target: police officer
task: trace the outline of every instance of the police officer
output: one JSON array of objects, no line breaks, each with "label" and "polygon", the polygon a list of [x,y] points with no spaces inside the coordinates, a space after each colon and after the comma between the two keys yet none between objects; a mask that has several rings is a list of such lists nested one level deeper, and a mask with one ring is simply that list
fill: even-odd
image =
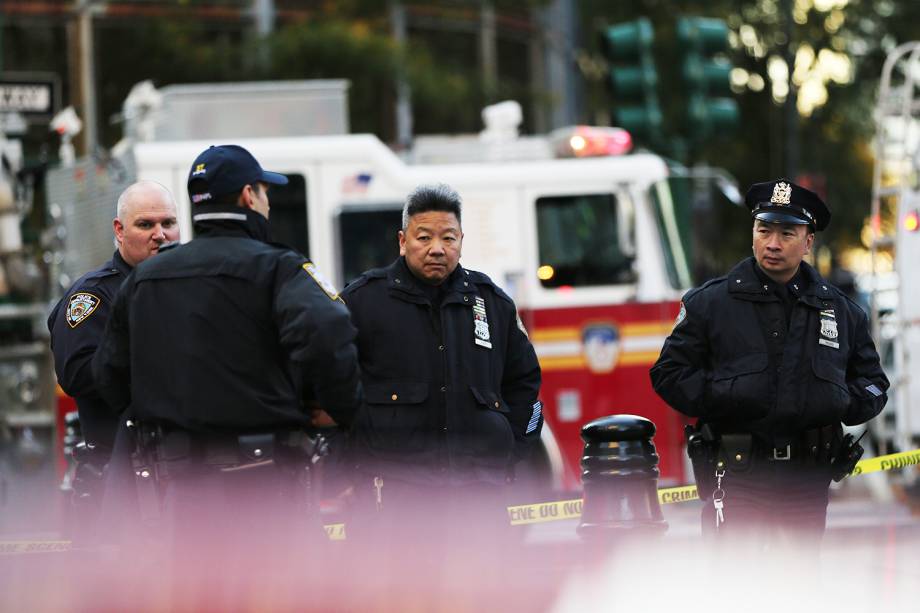
[{"label": "police officer", "polygon": [[343,296],[358,330],[358,344],[366,401],[352,426],[352,445],[357,467],[355,483],[358,506],[369,513],[356,524],[354,534],[369,521],[375,535],[390,535],[392,547],[405,551],[407,539],[428,544],[459,534],[486,534],[508,524],[504,497],[507,484],[514,479],[514,468],[541,434],[542,416],[538,395],[541,377],[537,358],[511,299],[487,275],[459,266],[463,238],[460,196],[444,184],[420,186],[409,195],[404,205],[399,241],[400,257],[386,268],[367,271],[346,287]]},{"label": "police officer", "polygon": [[846,462],[851,446],[842,442],[842,424],[859,425],[878,415],[884,406],[889,383],[880,365],[865,312],[802,260],[812,249],[816,232],[826,229],[832,215],[818,195],[785,179],[752,185],[744,199],[753,216],[753,257],[741,261],[729,273],[685,294],[675,326],[650,374],[655,391],[674,409],[698,420],[691,447],[698,443],[706,453],[692,458],[704,504],[703,531],[755,539],[758,543],[804,537],[804,541],[816,545],[824,531],[830,479]]},{"label": "police officer", "polygon": [[[362,399],[354,336],[348,311],[333,288],[304,256],[269,241],[269,185],[286,185],[286,176],[265,171],[248,151],[236,145],[211,146],[197,157],[187,178],[196,238],[138,267],[126,281],[119,295],[93,365],[101,395],[118,411],[130,405],[139,424],[143,467],[152,477],[154,504],[141,510],[155,514],[162,507],[175,552],[184,552],[184,571],[197,570],[251,546],[287,539],[282,529],[296,529],[306,501],[304,475],[314,452],[312,439],[302,435],[311,422],[304,403],[315,399],[337,423],[348,426]],[[139,478],[139,488],[147,489],[147,481]]]},{"label": "police officer", "polygon": [[109,317],[116,292],[133,267],[157,253],[164,244],[178,240],[179,232],[176,215],[176,205],[172,195],[164,186],[152,181],[140,181],[130,186],[119,196],[113,228],[117,249],[109,261],[78,279],[67,291],[51,312],[48,322],[57,378],[63,391],[75,398],[85,445],[80,446],[81,454],[74,485],[77,498],[93,505],[98,504],[98,495],[92,501],[92,492],[101,482],[101,470],[108,460],[116,433],[117,417],[107,408],[96,387],[90,364]]}]

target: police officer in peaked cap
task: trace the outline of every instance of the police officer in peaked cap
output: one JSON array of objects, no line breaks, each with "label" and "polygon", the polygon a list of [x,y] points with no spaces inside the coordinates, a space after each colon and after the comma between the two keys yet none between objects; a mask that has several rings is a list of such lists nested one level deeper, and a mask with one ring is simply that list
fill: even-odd
[{"label": "police officer in peaked cap", "polygon": [[[363,399],[354,340],[356,333],[345,305],[312,263],[301,254],[269,242],[269,187],[287,183],[286,176],[264,170],[250,152],[236,145],[213,146],[199,154],[189,171],[188,184],[195,238],[137,267],[122,287],[93,365],[101,394],[116,410],[131,405],[140,430],[141,456],[156,481],[153,492],[168,521],[178,562],[191,574],[264,544],[297,543],[285,530],[295,530],[310,501],[303,479],[315,453],[311,438],[303,435],[312,422],[304,403],[316,400],[339,425],[348,426]],[[259,569],[269,569],[271,560],[261,559]],[[317,513],[311,522],[321,534]]]},{"label": "police officer in peaked cap", "polygon": [[674,409],[697,420],[695,427],[688,427],[688,448],[704,508],[702,518],[703,533],[715,535],[720,542],[743,542],[760,547],[795,540],[817,546],[824,531],[830,480],[844,477],[859,455],[851,437],[843,438],[841,424],[859,425],[878,415],[886,403],[889,383],[881,367],[865,312],[803,260],[813,247],[816,232],[826,229],[832,214],[818,195],[784,178],[752,185],[744,198],[753,218],[753,256],[740,261],[729,273],[692,290],[683,297],[675,325],[650,373],[655,391]]}]

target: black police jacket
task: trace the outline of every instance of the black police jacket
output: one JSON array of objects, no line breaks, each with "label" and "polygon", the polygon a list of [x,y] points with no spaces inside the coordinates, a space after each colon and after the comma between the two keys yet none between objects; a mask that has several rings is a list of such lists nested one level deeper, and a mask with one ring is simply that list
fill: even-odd
[{"label": "black police jacket", "polygon": [[138,420],[158,422],[193,432],[206,432],[298,428],[308,425],[309,417],[303,406],[305,396],[314,397],[337,422],[348,425],[362,399],[354,338],[356,333],[344,304],[300,253],[267,243],[268,223],[261,215],[241,207],[196,206],[194,217],[196,236],[191,242],[166,251],[138,265],[119,291],[110,321],[92,364],[100,393],[118,411],[129,405]]},{"label": "black police jacket", "polygon": [[751,432],[770,445],[785,446],[807,429],[844,423],[850,425],[862,423],[880,413],[887,399],[888,383],[872,340],[865,312],[806,263],[801,263],[800,276],[806,283],[786,323],[783,306],[770,285],[756,274],[754,257],[740,263],[726,276],[715,279],[684,295],[678,320],[650,374],[655,391],[675,410],[731,430]]},{"label": "black police jacket", "polygon": [[67,291],[51,312],[47,322],[58,382],[62,390],[76,400],[82,432],[85,440],[99,448],[111,449],[117,425],[117,419],[97,392],[91,370],[91,361],[105,328],[117,291],[132,269],[116,251],[111,259],[100,267],[79,278]]},{"label": "black police jacket", "polygon": [[514,462],[525,457],[529,446],[539,439],[542,423],[542,407],[538,399],[541,377],[538,361],[511,299],[484,274],[458,267],[442,285],[440,308],[433,308],[430,294],[399,257],[390,267],[368,271],[347,286],[342,294],[358,330],[358,344],[366,401],[353,424],[352,443],[361,471],[424,485],[503,483],[509,478]]}]

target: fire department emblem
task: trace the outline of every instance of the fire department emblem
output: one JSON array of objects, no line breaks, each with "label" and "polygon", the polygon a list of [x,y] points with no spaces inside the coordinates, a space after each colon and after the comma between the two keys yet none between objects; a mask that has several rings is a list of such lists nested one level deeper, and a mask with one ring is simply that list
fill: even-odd
[{"label": "fire department emblem", "polygon": [[594,324],[584,328],[582,335],[584,357],[589,370],[594,373],[602,374],[611,372],[615,368],[620,352],[620,335],[616,327],[610,324]]},{"label": "fire department emblem", "polygon": [[100,299],[94,295],[84,292],[80,292],[71,296],[67,307],[66,316],[66,321],[71,328],[74,328],[89,317],[97,308],[100,303]]},{"label": "fire department emblem", "polygon": [[770,202],[773,204],[789,205],[791,201],[791,193],[792,189],[791,185],[784,182],[780,182],[775,185]]}]

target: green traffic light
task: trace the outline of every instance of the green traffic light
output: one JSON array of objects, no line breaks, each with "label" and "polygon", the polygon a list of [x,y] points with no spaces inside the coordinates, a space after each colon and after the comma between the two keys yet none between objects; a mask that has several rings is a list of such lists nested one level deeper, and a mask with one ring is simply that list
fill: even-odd
[{"label": "green traffic light", "polygon": [[692,47],[700,53],[714,53],[728,50],[728,26],[724,20],[712,18],[694,17],[685,17],[678,20],[677,28],[678,40],[685,45]]},{"label": "green traffic light", "polygon": [[618,60],[633,59],[640,57],[642,53],[649,51],[654,40],[654,32],[650,20],[644,17],[635,21],[611,26],[602,31],[601,44],[603,53],[609,58]]}]

